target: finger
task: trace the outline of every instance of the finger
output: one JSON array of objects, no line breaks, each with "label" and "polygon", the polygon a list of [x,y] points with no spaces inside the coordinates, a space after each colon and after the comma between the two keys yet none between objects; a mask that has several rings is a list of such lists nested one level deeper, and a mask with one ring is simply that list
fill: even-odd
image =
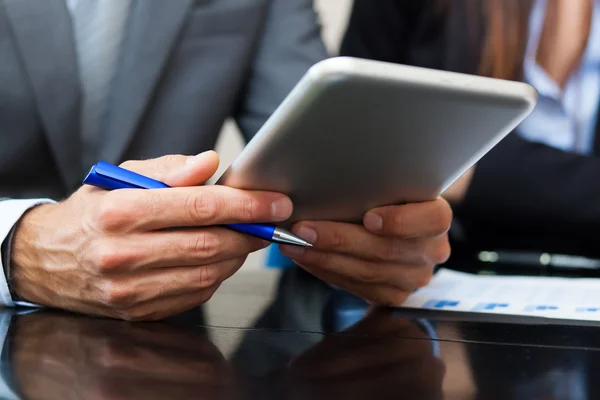
[{"label": "finger", "polygon": [[195,156],[173,155],[168,155],[154,159],[138,161],[128,161],[122,164],[121,167],[163,182],[168,185],[174,187],[202,185],[212,177],[217,170],[219,163],[219,157],[217,153],[213,151],[206,151]]},{"label": "finger", "polygon": [[152,303],[162,298],[166,298],[204,291],[210,291],[212,287],[217,287],[225,280],[232,276],[244,263],[245,257],[228,260],[206,266],[168,268],[151,270],[141,276],[126,276],[110,279],[106,279],[100,282],[93,300],[97,302],[102,307],[118,310],[126,311],[138,308],[145,303]]},{"label": "finger", "polygon": [[137,230],[155,230],[175,227],[219,225],[232,223],[273,222],[288,219],[292,212],[292,201],[285,195],[269,192],[247,191],[216,185],[211,186],[147,190],[125,189],[105,193],[100,207],[95,211],[93,224],[103,231],[126,232]]},{"label": "finger", "polygon": [[413,290],[407,290],[394,286],[383,284],[374,284],[364,283],[353,280],[349,280],[346,276],[321,267],[320,265],[316,265],[300,261],[296,261],[301,267],[318,278],[332,285],[343,289],[361,298],[370,304],[386,306],[394,306],[401,305]]},{"label": "finger", "polygon": [[374,209],[367,212],[363,219],[364,226],[370,231],[385,236],[393,236],[401,238],[434,237],[439,236],[449,230],[452,219],[452,211],[448,203],[442,197],[434,201],[421,203],[414,203],[397,206],[388,206]]},{"label": "finger", "polygon": [[324,252],[313,249],[306,249],[302,255],[297,255],[298,251],[295,246],[281,246],[282,253],[291,258],[298,264],[302,266],[310,266],[311,272],[320,271],[337,275],[343,282],[359,284],[390,286],[410,291],[428,284],[433,273],[433,265],[423,266],[402,265],[395,263],[383,263],[369,262],[345,255],[329,252]]},{"label": "finger", "polygon": [[129,321],[154,321],[159,320],[188,311],[205,303],[213,296],[218,287],[218,285],[213,288],[206,289],[175,296],[158,299],[154,301],[145,303],[129,309],[112,311],[112,316]]},{"label": "finger", "polygon": [[446,232],[440,236],[434,238],[428,239],[423,239],[426,243],[426,248],[424,254],[427,261],[431,264],[437,265],[446,263],[450,257],[451,253],[451,248],[449,240],[449,236]]},{"label": "finger", "polygon": [[124,237],[111,237],[92,246],[86,251],[85,257],[91,271],[99,276],[106,276],[156,268],[207,265],[234,258],[245,257],[250,253],[269,246],[269,242],[247,235],[243,235],[224,228],[213,227],[211,228],[181,230],[159,231],[128,235]]},{"label": "finger", "polygon": [[[401,239],[376,235],[366,230],[363,226],[354,224],[318,221],[320,222],[302,222],[297,224],[292,228],[292,232],[311,243],[314,249],[350,255],[366,260],[375,261],[394,261],[409,264],[426,264],[430,262],[430,255],[434,250],[439,253],[435,246],[431,245],[428,241],[433,241],[437,243],[440,239]],[[437,253],[432,255],[438,257]]]}]

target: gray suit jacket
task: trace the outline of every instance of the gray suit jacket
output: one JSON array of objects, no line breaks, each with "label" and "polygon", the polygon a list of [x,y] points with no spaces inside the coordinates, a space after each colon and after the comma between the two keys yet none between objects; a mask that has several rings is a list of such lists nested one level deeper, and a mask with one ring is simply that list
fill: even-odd
[{"label": "gray suit jacket", "polygon": [[150,158],[172,153],[194,154],[213,147],[224,120],[232,115],[248,139],[256,132],[310,66],[326,56],[311,0],[143,0],[137,2],[130,14],[114,86],[111,93],[110,109],[102,127],[101,145],[91,157],[83,157],[80,142],[80,87],[71,18],[64,0],[0,0],[0,153],[0,197],[22,198],[37,197],[63,198],[77,188],[91,164],[101,159],[115,164],[126,159]]}]

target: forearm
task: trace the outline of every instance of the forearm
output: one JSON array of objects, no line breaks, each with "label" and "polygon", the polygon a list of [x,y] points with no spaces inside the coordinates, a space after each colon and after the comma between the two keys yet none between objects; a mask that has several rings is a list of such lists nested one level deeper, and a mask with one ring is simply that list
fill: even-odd
[{"label": "forearm", "polygon": [[550,220],[554,224],[581,226],[600,223],[600,158],[580,155],[555,149],[545,145],[529,142],[512,133],[485,157],[479,162],[464,200],[464,205],[478,214],[492,212],[501,217],[507,215],[534,223],[538,222],[546,226]]},{"label": "forearm", "polygon": [[565,152],[541,144],[529,142],[512,134],[478,163],[471,183],[463,202],[454,208],[455,215],[460,224],[464,236],[473,248],[488,248],[521,249],[585,255],[595,257],[599,255],[596,239],[597,228],[600,224],[600,184],[598,180],[600,168],[600,158]]}]

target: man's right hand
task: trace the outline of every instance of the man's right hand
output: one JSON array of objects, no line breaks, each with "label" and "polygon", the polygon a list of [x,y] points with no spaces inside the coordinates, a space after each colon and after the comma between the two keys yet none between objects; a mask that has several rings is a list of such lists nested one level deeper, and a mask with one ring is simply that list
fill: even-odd
[{"label": "man's right hand", "polygon": [[85,313],[134,320],[154,320],[185,311],[207,301],[221,284],[241,267],[248,254],[267,246],[267,242],[218,226],[222,224],[256,222],[274,222],[286,220],[292,214],[292,203],[286,196],[276,193],[244,191],[222,186],[200,186],[216,172],[219,161],[215,152],[206,152],[195,157],[167,156],[152,160],[126,162],[123,167],[164,182],[174,188],[153,190],[123,189],[109,192],[85,185],[62,203],[37,207],[26,213],[17,226],[11,252],[12,286],[18,297],[28,302]]}]

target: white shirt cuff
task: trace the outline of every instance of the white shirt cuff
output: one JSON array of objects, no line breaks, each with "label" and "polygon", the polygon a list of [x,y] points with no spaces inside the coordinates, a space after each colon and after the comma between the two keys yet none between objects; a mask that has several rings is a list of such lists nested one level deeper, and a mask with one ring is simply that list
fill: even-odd
[{"label": "white shirt cuff", "polygon": [[[54,201],[49,199],[28,199],[26,200],[8,200],[0,201],[0,244],[3,243],[15,225],[20,219],[26,211],[37,205],[43,204],[54,203]],[[0,254],[0,305],[12,307],[17,306],[24,306],[35,307],[36,305],[24,302],[14,302],[10,292],[5,274],[5,269],[2,263],[2,254]]]},{"label": "white shirt cuff", "polygon": [[533,58],[527,58],[525,61],[525,77],[527,82],[535,87],[539,95],[560,102],[562,95],[562,90],[558,84],[554,80]]}]

